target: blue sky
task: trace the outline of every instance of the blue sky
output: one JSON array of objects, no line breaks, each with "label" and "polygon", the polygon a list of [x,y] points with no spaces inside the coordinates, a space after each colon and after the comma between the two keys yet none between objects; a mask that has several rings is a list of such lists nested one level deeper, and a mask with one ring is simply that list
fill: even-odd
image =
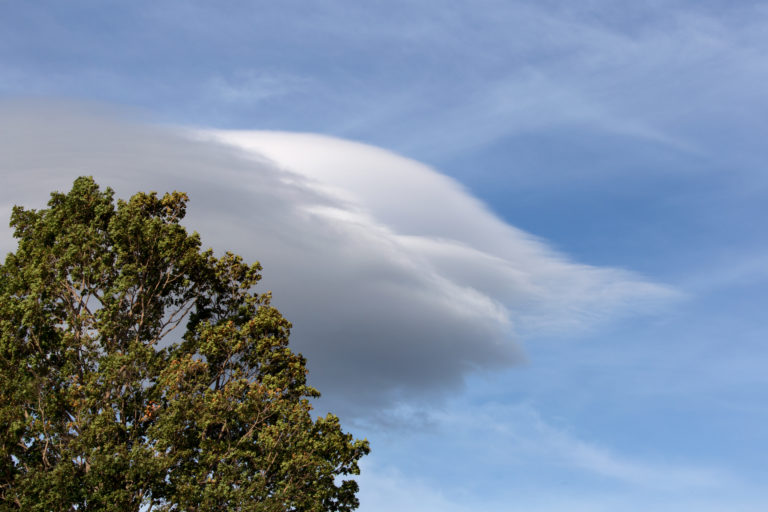
[{"label": "blue sky", "polygon": [[[78,173],[92,173],[124,195],[155,186],[190,190],[190,221],[215,248],[233,248],[262,261],[277,303],[296,326],[297,345],[308,355],[326,402],[357,435],[370,438],[373,450],[361,478],[361,511],[410,510],[596,511],[609,510],[766,511],[768,393],[767,260],[768,128],[768,7],[758,2],[459,1],[381,2],[14,2],[0,0],[0,172],[7,177],[1,204],[41,202],[49,190],[66,187]],[[307,270],[321,262],[326,276]],[[12,249],[6,232],[2,250]]]}]

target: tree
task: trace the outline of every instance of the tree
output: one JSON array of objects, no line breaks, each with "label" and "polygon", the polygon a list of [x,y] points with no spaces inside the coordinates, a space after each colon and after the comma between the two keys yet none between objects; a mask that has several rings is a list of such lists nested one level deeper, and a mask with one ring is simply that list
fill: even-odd
[{"label": "tree", "polygon": [[[311,400],[320,394],[307,384],[305,359],[288,348],[290,325],[270,303],[270,294],[253,293],[262,268],[230,253],[216,258],[211,250],[201,251],[200,237],[181,226],[188,199],[184,193],[140,193],[115,203],[112,189],[101,191],[92,178],[80,177],[68,194],[53,193],[46,209],[37,211],[15,206],[10,221],[19,244],[0,269],[0,509],[29,511],[78,510],[139,511],[345,511],[357,508],[357,483],[337,476],[359,473],[358,460],[369,451],[368,443],[343,432],[335,415],[311,419]],[[168,334],[184,323],[187,329],[171,344]]]}]

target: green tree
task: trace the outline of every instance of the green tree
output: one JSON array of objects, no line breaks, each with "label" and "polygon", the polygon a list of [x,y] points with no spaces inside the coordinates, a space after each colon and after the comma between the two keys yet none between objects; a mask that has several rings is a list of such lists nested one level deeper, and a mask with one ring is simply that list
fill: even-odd
[{"label": "green tree", "polygon": [[[230,253],[218,258],[210,250],[202,251],[199,236],[180,225],[188,199],[184,193],[140,193],[115,203],[112,189],[100,190],[92,178],[80,177],[68,194],[53,193],[47,207],[38,211],[15,207],[10,221],[19,244],[0,269],[0,509],[32,511],[96,510],[133,511],[345,511],[357,508],[357,482],[337,477],[359,473],[358,460],[369,451],[368,443],[343,432],[335,415],[312,419],[310,400],[320,394],[307,385],[305,359],[288,348],[290,325],[270,303],[270,295],[253,293],[262,268]],[[166,337],[177,327],[176,343]]]}]

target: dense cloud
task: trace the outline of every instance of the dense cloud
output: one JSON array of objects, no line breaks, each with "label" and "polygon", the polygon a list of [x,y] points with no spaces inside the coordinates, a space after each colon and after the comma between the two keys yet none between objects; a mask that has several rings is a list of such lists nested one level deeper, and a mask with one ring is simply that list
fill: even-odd
[{"label": "dense cloud", "polygon": [[[419,398],[457,387],[470,371],[507,367],[521,358],[514,338],[581,328],[647,302],[656,303],[673,295],[667,288],[646,282],[626,271],[578,264],[551,250],[545,243],[499,220],[456,182],[419,163],[374,147],[316,135],[267,132],[207,132],[149,126],[73,107],[53,106],[40,107],[0,105],[0,169],[5,185],[0,193],[0,215],[7,218],[13,203],[40,208],[51,189],[67,190],[77,175],[93,175],[102,186],[112,186],[122,198],[140,190],[185,190],[191,198],[186,225],[200,232],[204,242],[218,251],[231,250],[264,264],[263,289],[273,289],[276,304],[294,324],[293,347],[308,356],[311,380],[337,408],[353,414],[408,398]],[[9,229],[0,237],[0,250],[13,250]]]}]

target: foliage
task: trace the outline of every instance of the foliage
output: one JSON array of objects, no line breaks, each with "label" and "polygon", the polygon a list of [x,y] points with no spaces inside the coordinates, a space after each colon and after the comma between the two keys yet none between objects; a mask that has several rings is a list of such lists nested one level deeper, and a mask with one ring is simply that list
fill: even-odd
[{"label": "foliage", "polygon": [[[290,325],[270,303],[270,295],[251,292],[261,277],[259,263],[249,265],[230,252],[219,258],[201,248],[199,237],[180,226],[188,199],[184,193],[140,193],[115,203],[112,190],[101,191],[92,178],[80,177],[68,194],[53,193],[47,208],[38,211],[15,207],[10,220],[19,244],[0,269],[0,509],[32,511],[72,510],[147,511],[347,511],[358,507],[354,480],[339,481],[338,475],[358,474],[358,460],[369,451],[368,444],[343,432],[335,415],[311,419],[309,400],[320,394],[307,385],[305,359],[288,348]],[[171,344],[167,335],[186,321],[186,331]]]}]

